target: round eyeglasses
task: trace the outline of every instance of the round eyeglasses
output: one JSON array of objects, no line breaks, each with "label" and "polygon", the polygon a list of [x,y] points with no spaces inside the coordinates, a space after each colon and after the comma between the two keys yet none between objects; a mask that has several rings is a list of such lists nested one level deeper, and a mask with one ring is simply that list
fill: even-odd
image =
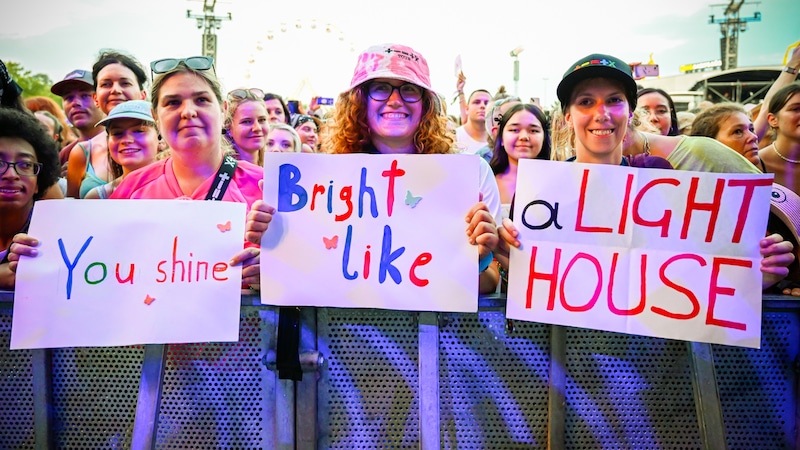
[{"label": "round eyeglasses", "polygon": [[410,103],[415,103],[421,101],[423,94],[423,89],[415,84],[409,83],[405,83],[399,86],[395,86],[387,82],[372,82],[367,87],[367,94],[372,99],[380,102],[387,101],[396,89],[398,91],[403,101]]},{"label": "round eyeglasses", "polygon": [[5,174],[9,169],[9,168],[13,167],[16,173],[21,176],[35,176],[40,172],[42,165],[41,163],[27,161],[13,162],[9,162],[0,160],[0,175]]}]

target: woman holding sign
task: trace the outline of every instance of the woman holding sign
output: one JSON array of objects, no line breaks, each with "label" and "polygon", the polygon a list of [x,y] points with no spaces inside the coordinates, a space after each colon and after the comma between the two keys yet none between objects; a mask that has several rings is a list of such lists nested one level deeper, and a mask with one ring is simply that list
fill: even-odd
[{"label": "woman holding sign", "polygon": [[[499,188],[501,201],[504,208],[510,205],[516,187],[518,160],[528,158],[549,160],[551,144],[546,116],[535,104],[518,104],[513,106],[502,116],[497,133],[493,154],[490,165],[493,170]],[[507,217],[507,209],[503,215]]]},{"label": "woman holding sign", "polygon": [[[387,44],[369,48],[359,56],[349,89],[338,97],[333,120],[334,128],[324,146],[328,152],[341,154],[356,153],[383,154],[443,154],[456,153],[453,138],[447,129],[447,120],[443,113],[439,98],[431,88],[429,70],[425,58],[413,49],[401,45]],[[478,245],[481,264],[479,290],[483,293],[494,292],[500,278],[489,247],[497,242],[496,222],[501,216],[498,189],[491,170],[486,162],[481,160],[481,200],[467,214],[466,220],[468,224],[466,232],[469,242]],[[271,219],[272,209],[261,203],[256,203],[248,218],[249,239],[258,241],[268,226],[263,219]]]},{"label": "woman holding sign", "polygon": [[[328,148],[331,153],[432,154],[455,153],[454,141],[447,130],[447,120],[442,112],[438,95],[431,89],[428,65],[424,57],[409,47],[393,44],[369,47],[359,56],[349,90],[339,96],[335,111],[335,126],[339,129],[331,133]],[[494,292],[499,281],[499,273],[492,261],[492,254],[488,244],[497,240],[495,224],[501,217],[498,189],[489,165],[481,157],[481,201],[471,209],[466,217],[468,241],[479,246],[480,265],[480,293]]]},{"label": "woman holding sign", "polygon": [[[214,72],[212,57],[198,56],[182,59],[162,59],[151,63],[152,72],[158,76],[154,80],[151,94],[152,106],[161,134],[171,148],[171,156],[127,175],[114,191],[110,199],[170,199],[217,200],[247,203],[248,208],[263,195],[259,184],[263,177],[262,168],[244,161],[235,161],[224,156],[222,140],[223,118],[221,89]],[[259,264],[260,248],[246,248],[231,259],[231,265],[243,264],[242,276],[244,285],[257,285],[260,279]],[[20,234],[14,237],[10,258],[13,270],[20,255],[35,256],[37,241],[28,235]],[[229,180],[224,187],[216,190],[214,181],[219,177]]]},{"label": "woman holding sign", "polygon": [[[637,167],[671,168],[670,163],[659,157],[643,154],[632,157],[623,157],[623,148],[629,120],[636,105],[636,84],[631,74],[630,65],[610,55],[594,54],[580,59],[567,70],[557,88],[557,95],[561,103],[567,125],[574,131],[576,156],[569,160],[583,163],[625,165]],[[792,244],[776,233],[760,240],[762,258],[763,287],[768,287],[776,283],[788,274],[787,266],[793,261]],[[506,219],[498,230],[501,238],[497,252],[503,265],[507,268],[508,246],[519,247],[518,232],[511,221]]]}]

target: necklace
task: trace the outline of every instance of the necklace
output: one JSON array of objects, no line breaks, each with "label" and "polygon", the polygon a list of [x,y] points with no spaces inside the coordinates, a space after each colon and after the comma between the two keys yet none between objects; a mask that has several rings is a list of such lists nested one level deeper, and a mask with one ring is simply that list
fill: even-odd
[{"label": "necklace", "polygon": [[796,160],[788,158],[782,155],[777,148],[777,146],[775,142],[773,142],[773,149],[776,154],[782,159],[790,163],[796,164],[800,164],[800,160]]}]

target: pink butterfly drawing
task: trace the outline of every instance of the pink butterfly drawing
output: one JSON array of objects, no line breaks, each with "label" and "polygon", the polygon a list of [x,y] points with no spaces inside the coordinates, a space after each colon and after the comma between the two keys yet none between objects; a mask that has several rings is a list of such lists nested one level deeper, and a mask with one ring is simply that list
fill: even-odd
[{"label": "pink butterfly drawing", "polygon": [[338,240],[338,235],[334,235],[333,237],[329,238],[327,238],[323,236],[322,239],[326,249],[333,249],[337,248]]}]

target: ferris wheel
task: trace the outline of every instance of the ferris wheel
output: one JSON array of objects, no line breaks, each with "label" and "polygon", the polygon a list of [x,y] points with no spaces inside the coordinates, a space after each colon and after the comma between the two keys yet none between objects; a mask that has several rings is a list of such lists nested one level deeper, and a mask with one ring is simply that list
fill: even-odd
[{"label": "ferris wheel", "polygon": [[355,62],[355,44],[349,39],[344,31],[335,24],[314,19],[298,19],[292,22],[281,22],[269,28],[257,39],[254,47],[247,58],[243,77],[250,85],[259,86],[288,98],[299,98],[306,99],[316,95],[327,97],[333,97],[347,86],[352,67]]}]

